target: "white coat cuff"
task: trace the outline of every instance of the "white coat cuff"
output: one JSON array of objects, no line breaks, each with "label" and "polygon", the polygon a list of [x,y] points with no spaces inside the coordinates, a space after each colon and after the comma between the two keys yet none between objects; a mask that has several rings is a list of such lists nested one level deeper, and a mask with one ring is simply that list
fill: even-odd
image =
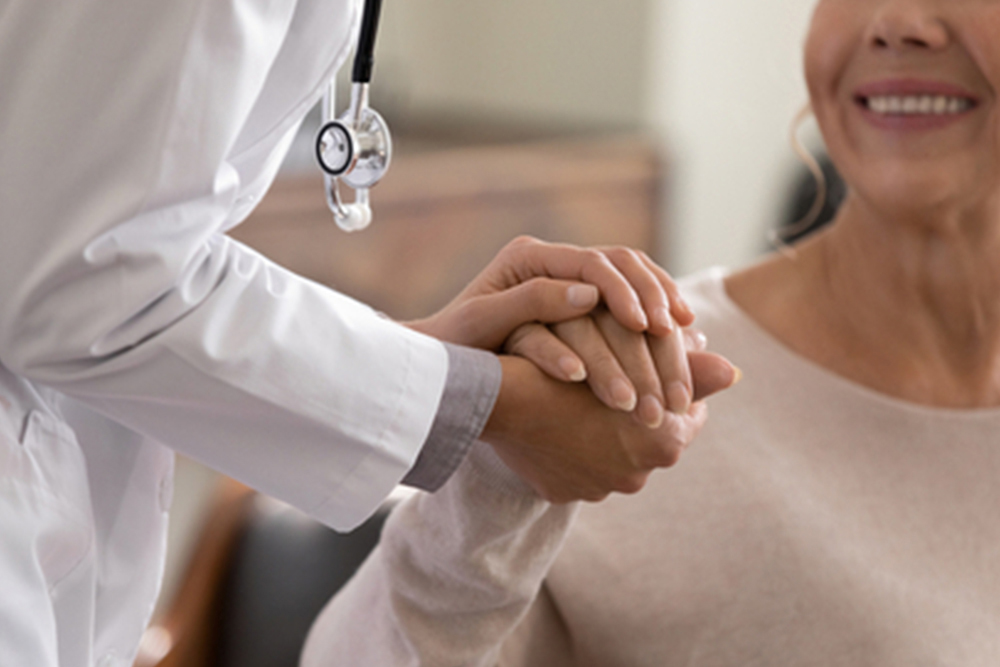
[{"label": "white coat cuff", "polygon": [[413,466],[419,453],[419,446],[413,444],[411,453],[405,460],[399,455],[404,443],[410,442],[415,429],[425,434],[417,443],[425,443],[444,390],[447,376],[448,356],[442,343],[434,339],[404,329],[410,348],[410,361],[404,393],[407,397],[396,404],[399,412],[388,430],[399,433],[395,446],[373,449],[338,487],[335,493],[309,514],[339,531],[351,531],[374,513]]}]

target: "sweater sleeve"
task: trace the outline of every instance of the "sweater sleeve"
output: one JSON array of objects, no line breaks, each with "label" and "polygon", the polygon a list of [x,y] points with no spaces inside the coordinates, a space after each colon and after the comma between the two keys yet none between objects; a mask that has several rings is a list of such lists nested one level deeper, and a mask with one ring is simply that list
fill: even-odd
[{"label": "sweater sleeve", "polygon": [[501,462],[488,445],[476,443],[453,477],[435,494],[418,494],[397,508],[388,520],[381,543],[347,586],[327,605],[311,631],[303,657],[303,667],[321,667],[343,664],[392,666],[399,665],[441,665],[490,666],[500,663],[502,645],[530,610],[576,513],[576,505],[553,505],[545,502]]}]

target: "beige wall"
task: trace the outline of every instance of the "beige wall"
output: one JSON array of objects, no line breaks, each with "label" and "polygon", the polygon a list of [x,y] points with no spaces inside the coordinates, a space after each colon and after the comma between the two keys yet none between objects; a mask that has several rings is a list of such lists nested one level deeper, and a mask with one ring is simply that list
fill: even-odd
[{"label": "beige wall", "polygon": [[408,112],[422,117],[435,114],[463,114],[479,119],[507,122],[637,127],[643,119],[649,31],[648,22],[653,0],[506,0],[499,2],[480,0],[389,0],[383,7],[383,31],[380,36],[377,70],[380,88],[393,91],[394,101]]},{"label": "beige wall", "polygon": [[489,122],[557,128],[617,128],[645,130],[661,138],[672,169],[663,218],[671,223],[658,256],[680,275],[711,264],[742,265],[764,250],[767,227],[773,225],[796,161],[788,146],[787,135],[792,116],[807,100],[800,72],[800,50],[814,0],[507,0],[501,3],[476,0],[391,0],[385,4],[375,91],[390,119]]},{"label": "beige wall", "polygon": [[674,170],[664,212],[674,222],[668,244],[660,253],[680,275],[711,265],[741,266],[764,250],[767,229],[774,225],[797,161],[789,147],[788,134],[793,116],[808,101],[801,72],[801,49],[814,0],[659,0],[651,28],[653,34],[646,122],[662,136]]}]

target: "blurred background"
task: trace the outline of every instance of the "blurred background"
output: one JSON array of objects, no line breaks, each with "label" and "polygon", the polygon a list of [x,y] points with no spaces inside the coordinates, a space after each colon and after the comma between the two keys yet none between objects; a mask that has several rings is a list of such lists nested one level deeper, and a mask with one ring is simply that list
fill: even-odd
[{"label": "blurred background", "polygon": [[[363,300],[401,320],[426,314],[446,303],[508,240],[521,233],[584,244],[621,243],[645,249],[678,277],[716,264],[739,268],[768,249],[767,233],[787,217],[803,172],[787,141],[792,120],[807,101],[801,70],[801,50],[813,0],[385,0],[371,101],[392,126],[397,156],[386,180],[373,190],[374,226],[353,236],[338,231],[327,212],[312,149],[319,113],[309,116],[270,195],[234,235],[294,269]],[[233,553],[246,543],[247,522],[288,512],[229,484],[194,462],[181,458],[178,467],[167,571],[157,627],[149,633],[141,664],[157,664],[183,634],[219,614],[215,589],[232,585]],[[294,665],[246,643],[241,658],[221,659],[218,652],[201,664]],[[801,134],[809,148],[820,150],[816,129],[807,123]],[[190,656],[173,664],[196,665]]]}]

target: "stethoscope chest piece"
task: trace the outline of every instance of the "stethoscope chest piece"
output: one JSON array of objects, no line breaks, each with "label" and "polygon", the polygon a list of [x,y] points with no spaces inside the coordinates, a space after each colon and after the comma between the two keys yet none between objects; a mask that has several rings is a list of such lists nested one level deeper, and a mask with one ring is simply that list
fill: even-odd
[{"label": "stethoscope chest piece", "polygon": [[377,184],[388,170],[392,156],[392,139],[387,125],[381,114],[368,107],[361,109],[361,118],[354,122],[348,114],[337,120],[326,123],[317,136],[316,152],[320,167],[330,176],[338,178],[353,189],[370,188]]},{"label": "stethoscope chest piece", "polygon": [[[346,231],[355,231],[366,228],[371,221],[369,189],[378,183],[388,170],[392,155],[392,141],[388,127],[382,116],[368,106],[369,88],[373,63],[373,50],[382,0],[366,0],[352,80],[351,101],[346,113],[338,117],[335,110],[336,82],[331,82],[323,101],[323,116],[326,121],[318,133],[315,146],[316,156],[324,175],[326,198],[336,223]],[[344,203],[340,191],[340,181],[355,190],[356,198],[353,203]]]},{"label": "stethoscope chest piece", "polygon": [[322,170],[331,177],[340,177],[352,172],[357,163],[357,139],[353,129],[340,120],[335,120],[326,123],[319,131],[316,142],[316,156]]}]

